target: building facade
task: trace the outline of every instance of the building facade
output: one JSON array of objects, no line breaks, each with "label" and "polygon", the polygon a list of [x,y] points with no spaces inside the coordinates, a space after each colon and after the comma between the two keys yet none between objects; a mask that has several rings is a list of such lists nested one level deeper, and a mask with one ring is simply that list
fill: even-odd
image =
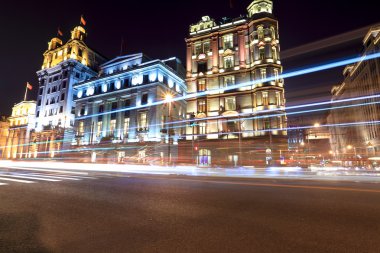
[{"label": "building facade", "polygon": [[[64,128],[66,133],[63,133],[63,139],[69,139],[73,136],[69,133],[74,124],[75,110],[75,105],[73,101],[73,92],[72,87],[75,83],[92,78],[97,75],[97,70],[98,66],[106,61],[105,58],[87,46],[85,42],[87,34],[83,26],[77,26],[71,32],[71,38],[65,44],[60,38],[54,37],[48,44],[48,49],[44,54],[44,58],[42,68],[37,73],[39,81],[39,86],[36,111],[36,122],[35,129],[40,135],[36,134],[37,143],[48,138],[49,135],[56,135],[58,130],[62,132]],[[62,147],[69,147],[69,142],[64,141]]]},{"label": "building facade", "polygon": [[75,137],[74,145],[88,158],[106,158],[111,161],[150,162],[163,163],[176,160],[178,139],[182,132],[181,122],[185,118],[186,110],[186,101],[181,97],[186,96],[186,86],[182,74],[184,70],[178,58],[172,58],[165,60],[152,60],[140,53],[131,55],[120,56],[101,65],[98,77],[91,79],[74,85],[74,99],[76,104]]},{"label": "building facade", "polygon": [[[376,102],[379,98],[369,98],[361,100],[339,103],[339,106],[355,106],[342,109],[332,109],[327,121],[334,126],[330,127],[332,151],[337,158],[343,160],[350,160],[358,164],[369,160],[368,164],[373,163],[378,163],[380,155],[380,127],[376,122],[380,120],[380,105]],[[332,102],[334,103],[339,100],[380,94],[380,62],[379,58],[368,60],[360,61],[352,65],[346,66],[343,72],[344,78],[343,84],[332,87]],[[380,52],[380,25],[370,29],[364,38],[362,56]],[[343,125],[353,123],[357,124],[347,127],[341,127]],[[334,124],[342,124],[337,126]],[[363,105],[357,106],[359,104]]]},{"label": "building facade", "polygon": [[11,159],[24,158],[29,158],[35,156],[34,150],[31,149],[30,141],[31,139],[32,131],[35,125],[35,121],[36,101],[23,101],[13,106],[12,111],[12,115],[8,118],[9,124],[9,130],[5,148],[4,149],[3,158]]},{"label": "building facade", "polygon": [[7,140],[9,135],[9,122],[7,118],[8,117],[2,116],[0,118],[0,157],[2,158],[6,158],[6,156],[4,152],[5,149],[7,144]]},{"label": "building facade", "polygon": [[284,86],[284,81],[280,77],[283,68],[280,59],[280,46],[278,28],[278,22],[272,13],[273,5],[271,0],[254,0],[247,9],[248,14],[234,19],[224,19],[218,24],[208,16],[203,17],[197,24],[190,26],[190,36],[186,39],[187,47],[186,80],[188,93],[193,96],[187,100],[187,117],[192,123],[187,125],[185,141],[181,144],[182,156],[187,162],[195,162],[200,166],[209,166],[215,164],[226,164],[234,166],[243,165],[270,165],[281,158],[281,152],[288,150],[287,143]]}]

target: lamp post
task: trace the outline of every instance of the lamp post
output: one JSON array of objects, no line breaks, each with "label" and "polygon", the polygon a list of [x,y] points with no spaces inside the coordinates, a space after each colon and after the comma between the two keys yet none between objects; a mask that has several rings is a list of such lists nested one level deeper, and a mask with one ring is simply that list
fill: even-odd
[{"label": "lamp post", "polygon": [[168,105],[168,119],[167,126],[168,144],[168,165],[172,164],[171,163],[171,145],[170,141],[171,137],[171,131],[170,127],[171,119],[171,105],[173,97],[173,95],[169,93],[168,92],[165,96],[165,101]]}]

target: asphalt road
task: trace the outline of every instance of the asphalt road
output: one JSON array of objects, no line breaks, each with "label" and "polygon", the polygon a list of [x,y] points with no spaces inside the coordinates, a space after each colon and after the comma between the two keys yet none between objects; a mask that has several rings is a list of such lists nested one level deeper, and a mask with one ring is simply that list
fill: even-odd
[{"label": "asphalt road", "polygon": [[[380,184],[312,181],[221,178],[176,176],[161,176],[125,174],[91,174],[87,175],[73,174],[64,175],[68,179],[60,181],[33,180],[36,172],[27,171],[12,177],[26,181],[30,180],[34,183],[24,183],[4,180],[9,174],[0,175],[0,252],[33,252],[37,253],[54,252],[125,252],[130,253],[181,252],[303,252],[380,252]],[[39,176],[46,179],[53,178],[52,173],[40,172]],[[54,174],[56,179],[64,176],[61,174]]]}]

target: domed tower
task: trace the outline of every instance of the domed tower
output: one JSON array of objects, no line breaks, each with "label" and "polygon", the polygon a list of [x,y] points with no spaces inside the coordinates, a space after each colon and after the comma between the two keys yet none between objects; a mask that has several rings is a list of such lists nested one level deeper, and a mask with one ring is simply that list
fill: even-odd
[{"label": "domed tower", "polygon": [[[64,35],[61,30],[58,30],[59,37],[54,37],[48,44],[48,49],[44,53],[44,61],[41,69],[37,73],[39,81],[39,86],[36,110],[36,132],[41,133],[45,132],[49,129],[65,129],[66,132],[71,130],[75,116],[73,112],[75,105],[73,101],[73,84],[86,80],[97,75],[98,66],[107,60],[101,55],[89,47],[85,42],[87,35],[86,31],[84,27],[85,23],[81,21],[81,25],[77,25],[72,29],[69,40],[63,42],[60,37]],[[69,142],[63,142],[61,148],[70,144]]]},{"label": "domed tower", "polygon": [[273,8],[273,4],[271,0],[255,0],[248,6],[247,11],[248,9],[248,16],[251,17],[255,14],[260,13],[266,12],[267,13],[272,13]]},{"label": "domed tower", "polygon": [[48,44],[48,50],[53,50],[57,48],[62,46],[63,44],[62,40],[59,38],[55,37],[53,38],[52,38],[50,42]]},{"label": "domed tower", "polygon": [[87,35],[86,31],[85,31],[84,27],[80,26],[76,26],[71,32],[71,39],[74,40],[79,40],[84,41]]}]

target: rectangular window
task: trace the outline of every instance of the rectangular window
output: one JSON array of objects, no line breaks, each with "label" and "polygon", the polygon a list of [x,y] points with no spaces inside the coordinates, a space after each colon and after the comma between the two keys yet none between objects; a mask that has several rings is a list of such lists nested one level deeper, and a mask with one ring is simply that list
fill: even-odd
[{"label": "rectangular window", "polygon": [[233,47],[233,34],[227,34],[229,35],[225,35],[223,38],[223,42],[224,50],[228,49],[232,49]]},{"label": "rectangular window", "polygon": [[148,127],[147,122],[147,112],[139,112],[138,117],[138,128],[144,130],[142,129],[146,129]]},{"label": "rectangular window", "polygon": [[260,60],[264,60],[265,58],[265,51],[263,47],[261,48],[259,48],[259,58]]},{"label": "rectangular window", "polygon": [[96,136],[99,137],[102,135],[102,121],[98,121],[97,123]]},{"label": "rectangular window", "polygon": [[235,84],[235,76],[225,76],[224,79],[224,87],[226,87],[231,86]]},{"label": "rectangular window", "polygon": [[114,136],[115,135],[116,123],[116,119],[112,119],[114,120],[110,120],[110,130],[109,128],[110,132],[110,136]]},{"label": "rectangular window", "polygon": [[128,138],[129,129],[130,119],[131,118],[125,118],[124,121],[124,138]]},{"label": "rectangular window", "polygon": [[266,69],[260,69],[261,76],[262,82],[265,82],[266,78]]},{"label": "rectangular window", "polygon": [[207,66],[207,62],[198,62],[198,73],[203,72],[201,73],[206,73],[208,69]]},{"label": "rectangular window", "polygon": [[235,111],[236,109],[236,101],[235,97],[226,97],[225,100],[225,110],[228,111]]},{"label": "rectangular window", "polygon": [[229,69],[229,68],[233,68],[234,66],[234,57],[232,56],[227,56],[225,57],[224,58],[224,68]]},{"label": "rectangular window", "polygon": [[67,81],[63,81],[62,84],[62,88],[66,88]]},{"label": "rectangular window", "polygon": [[206,134],[206,122],[199,122],[199,134]]},{"label": "rectangular window", "polygon": [[84,133],[84,122],[82,121],[78,123],[80,124],[79,125],[77,133],[78,136],[82,136]]},{"label": "rectangular window", "polygon": [[61,101],[65,99],[65,94],[63,94],[65,93],[61,94]]},{"label": "rectangular window", "polygon": [[203,44],[199,43],[195,45],[195,55],[198,55],[202,53],[202,45]]},{"label": "rectangular window", "polygon": [[210,42],[205,42],[204,45],[204,53],[208,53],[210,50]]},{"label": "rectangular window", "polygon": [[39,91],[39,95],[42,95],[43,93],[43,88],[40,88]]},{"label": "rectangular window", "polygon": [[205,113],[206,111],[206,100],[202,99],[197,101],[198,102],[197,109],[198,113]]},{"label": "rectangular window", "polygon": [[60,106],[59,113],[63,113],[63,106]]},{"label": "rectangular window", "polygon": [[148,94],[143,94],[141,99],[141,103],[142,105],[146,105],[148,102]]},{"label": "rectangular window", "polygon": [[268,104],[268,92],[262,92],[262,100],[263,98],[262,102],[264,106],[267,106]]},{"label": "rectangular window", "polygon": [[274,69],[274,77],[276,82],[278,82],[279,78],[279,73],[277,69]]},{"label": "rectangular window", "polygon": [[202,80],[198,80],[198,92],[201,91],[205,91],[206,89],[206,80],[204,79],[200,79]]}]

